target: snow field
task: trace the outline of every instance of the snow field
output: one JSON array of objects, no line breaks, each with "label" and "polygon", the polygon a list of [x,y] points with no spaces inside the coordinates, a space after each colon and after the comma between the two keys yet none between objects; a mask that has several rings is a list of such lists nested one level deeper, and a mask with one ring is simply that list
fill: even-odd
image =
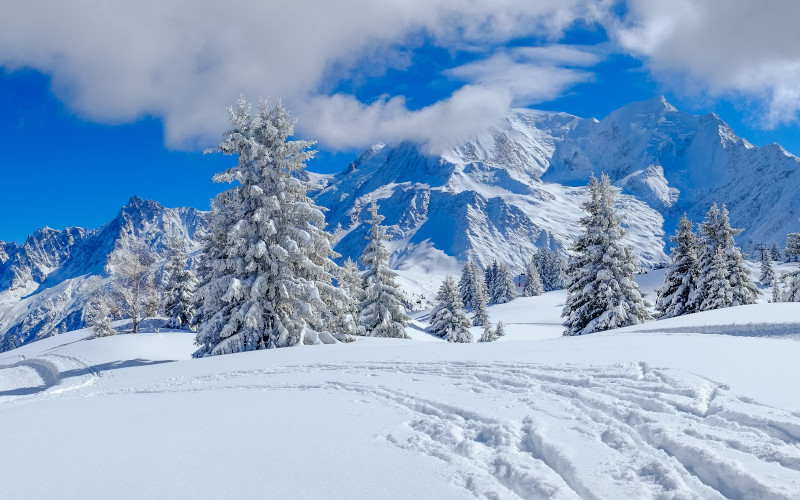
[{"label": "snow field", "polygon": [[797,498],[800,493],[800,397],[792,384],[800,374],[800,304],[762,304],[690,315],[585,337],[561,338],[560,313],[563,291],[489,307],[490,319],[508,323],[507,336],[491,344],[449,344],[424,333],[424,312],[411,321],[411,340],[363,338],[352,344],[261,351],[193,360],[193,334],[158,329],[152,321],[146,333],[87,340],[87,331],[76,331],[43,340],[0,356],[0,445],[0,467],[4,472],[3,498],[47,498],[57,491],[63,498],[219,498],[223,497],[344,498]]}]

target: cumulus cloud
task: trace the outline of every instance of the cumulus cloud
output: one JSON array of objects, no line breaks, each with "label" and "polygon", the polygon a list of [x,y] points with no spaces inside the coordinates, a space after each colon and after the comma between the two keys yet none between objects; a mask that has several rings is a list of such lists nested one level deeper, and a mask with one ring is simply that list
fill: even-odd
[{"label": "cumulus cloud", "polygon": [[628,14],[621,20],[610,19],[611,31],[621,46],[632,54],[645,57],[656,76],[676,91],[687,93],[706,90],[710,95],[751,99],[764,104],[762,124],[769,127],[797,120],[800,109],[800,53],[800,32],[797,28],[797,21],[800,17],[800,2],[773,0],[756,2],[745,0],[673,0],[669,2],[656,2],[645,0],[628,0]]},{"label": "cumulus cloud", "polygon": [[[428,41],[438,46],[460,50],[469,45],[486,51],[516,37],[533,36],[554,39],[577,20],[598,20],[611,0],[402,0],[340,0],[332,2],[313,0],[230,1],[176,0],[113,2],[45,0],[7,3],[0,18],[0,65],[13,69],[27,66],[51,75],[54,92],[68,107],[88,119],[108,123],[128,122],[147,115],[162,118],[168,147],[199,147],[214,142],[226,125],[225,109],[241,91],[251,97],[280,97],[300,114],[301,124],[317,120],[307,128],[322,132],[321,122],[339,130],[325,131],[324,139],[334,147],[362,145],[377,134],[358,140],[366,127],[355,126],[365,122],[393,137],[419,138],[421,128],[446,140],[452,127],[460,131],[465,120],[497,114],[497,107],[512,102],[508,94],[520,89],[480,76],[476,65],[471,75],[462,67],[463,76],[475,81],[446,100],[419,111],[410,112],[401,97],[364,105],[347,95],[326,95],[338,78],[351,78],[360,61],[368,58],[373,69],[408,63],[393,47]],[[426,119],[437,125],[422,127]],[[529,89],[527,101],[537,94]]]}]

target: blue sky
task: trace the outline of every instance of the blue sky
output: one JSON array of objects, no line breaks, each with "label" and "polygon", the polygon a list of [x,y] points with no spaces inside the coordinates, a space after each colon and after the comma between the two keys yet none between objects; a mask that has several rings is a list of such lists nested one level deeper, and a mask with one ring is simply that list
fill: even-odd
[{"label": "blue sky", "polygon": [[112,218],[133,194],[169,205],[205,208],[221,187],[209,179],[234,159],[200,153],[216,142],[225,128],[225,109],[241,91],[251,99],[281,97],[298,118],[297,136],[318,140],[319,155],[308,167],[321,173],[342,170],[362,148],[376,141],[414,140],[434,150],[457,137],[465,137],[517,105],[600,118],[624,104],[662,94],[680,110],[695,113],[717,112],[741,136],[758,145],[777,141],[793,153],[800,153],[797,114],[800,109],[800,57],[796,52],[800,37],[791,25],[799,12],[794,3],[731,1],[722,8],[715,2],[677,0],[663,7],[652,2],[598,0],[475,2],[456,0],[410,0],[403,4],[349,0],[325,3],[302,0],[291,4],[236,2],[237,22],[226,20],[231,11],[213,2],[191,2],[192,9],[176,4],[107,5],[99,11],[90,5],[52,1],[43,9],[21,4],[5,10],[0,22],[0,156],[3,180],[0,192],[0,240],[20,242],[37,227],[98,226]]}]

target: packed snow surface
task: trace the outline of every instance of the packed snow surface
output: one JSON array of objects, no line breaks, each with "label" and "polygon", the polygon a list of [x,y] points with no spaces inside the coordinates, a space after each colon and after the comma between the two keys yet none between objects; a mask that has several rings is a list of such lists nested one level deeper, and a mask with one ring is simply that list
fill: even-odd
[{"label": "packed snow surface", "polygon": [[507,336],[494,343],[449,344],[425,333],[426,313],[418,313],[410,326],[411,340],[363,338],[352,344],[297,347],[191,360],[193,334],[161,329],[152,321],[146,332],[91,340],[84,329],[51,337],[0,355],[0,464],[3,498],[265,498],[798,498],[800,494],[800,394],[795,387],[800,375],[800,303],[763,304],[701,313],[590,336],[563,338],[559,315],[565,293],[553,292],[489,308],[491,320],[507,323]]}]

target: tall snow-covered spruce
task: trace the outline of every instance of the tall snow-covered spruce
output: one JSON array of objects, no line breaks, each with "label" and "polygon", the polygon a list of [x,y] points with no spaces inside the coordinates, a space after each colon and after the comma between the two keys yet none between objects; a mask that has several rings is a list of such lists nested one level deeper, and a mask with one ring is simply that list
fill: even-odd
[{"label": "tall snow-covered spruce", "polygon": [[544,292],[546,292],[564,288],[565,271],[564,270],[565,265],[563,259],[555,252],[544,246],[538,248],[534,256],[534,263],[539,273]]},{"label": "tall snow-covered spruce", "polygon": [[671,264],[667,270],[664,284],[657,292],[656,308],[659,318],[669,318],[695,312],[697,308],[694,303],[699,271],[697,254],[699,242],[697,236],[693,230],[693,225],[684,213],[679,222],[679,226],[675,234],[669,239],[675,244],[672,249]]},{"label": "tall snow-covered spruce", "polygon": [[437,296],[437,303],[431,314],[431,324],[427,331],[450,342],[470,343],[473,339],[469,329],[470,324],[466,317],[458,287],[452,277],[448,275],[441,286]]},{"label": "tall snow-covered spruce", "polygon": [[511,270],[507,264],[503,263],[496,266],[496,268],[493,272],[493,287],[490,291],[490,303],[495,304],[501,304],[510,302],[518,297],[518,295]]},{"label": "tall snow-covered spruce", "polygon": [[373,200],[368,209],[372,217],[369,221],[371,227],[367,238],[369,242],[361,258],[365,270],[363,275],[364,283],[364,299],[361,305],[361,323],[365,330],[365,335],[377,337],[409,338],[406,332],[408,318],[402,303],[402,295],[395,281],[396,274],[389,267],[389,254],[383,242],[388,239],[385,231],[381,224],[384,219],[378,212],[378,205]]},{"label": "tall snow-covered spruce", "polygon": [[356,264],[351,258],[347,258],[341,267],[334,270],[339,289],[343,292],[339,300],[335,303],[332,311],[333,321],[337,326],[337,332],[349,335],[362,335],[365,329],[360,325],[361,303],[364,297],[363,282],[361,274]]},{"label": "tall snow-covered spruce", "polygon": [[[750,272],[739,249],[735,244],[734,237],[743,230],[731,228],[727,209],[724,204],[720,210],[716,204],[712,204],[700,229],[704,246],[701,253],[699,266],[700,270],[695,305],[702,311],[756,303],[759,292],[751,277]],[[725,291],[719,287],[728,287]]]},{"label": "tall snow-covered spruce", "polygon": [[634,278],[638,260],[633,250],[621,242],[624,232],[620,225],[621,221],[614,207],[615,194],[607,175],[603,175],[600,182],[592,175],[588,187],[589,200],[582,205],[589,214],[580,220],[585,230],[573,245],[575,255],[572,261],[568,281],[566,305],[561,315],[566,317],[564,336],[579,335],[637,324],[651,319]]},{"label": "tall snow-covered spruce", "polygon": [[483,273],[475,262],[471,261],[464,265],[459,286],[461,293],[461,297],[464,307],[472,309],[473,316],[473,325],[478,326],[482,326],[488,324],[488,314],[487,307],[489,299]]},{"label": "tall snow-covered spruce", "polygon": [[196,295],[198,321],[196,357],[335,340],[326,331],[331,299],[337,292],[332,286],[333,252],[331,246],[332,236],[324,231],[325,219],[322,210],[306,195],[309,185],[292,174],[304,169],[306,161],[313,157],[312,142],[288,140],[293,135],[294,121],[280,102],[275,107],[263,101],[255,114],[243,96],[229,112],[232,128],[216,150],[228,155],[238,155],[238,164],[214,176],[214,182],[238,183],[214,200],[200,283]]},{"label": "tall snow-covered spruce", "polygon": [[533,259],[530,260],[527,266],[522,291],[522,295],[526,297],[538,296],[544,292],[543,287],[539,273]]},{"label": "tall snow-covered spruce", "polygon": [[774,269],[772,263],[771,252],[765,249],[761,251],[760,259],[761,271],[759,281],[765,286],[770,286],[775,278],[775,274]]},{"label": "tall snow-covered spruce", "polygon": [[176,237],[170,242],[171,258],[168,266],[170,277],[165,289],[165,312],[168,319],[166,327],[177,329],[189,329],[195,315],[192,299],[193,291],[196,281],[193,271],[188,268],[186,254],[183,248],[183,241]]}]

